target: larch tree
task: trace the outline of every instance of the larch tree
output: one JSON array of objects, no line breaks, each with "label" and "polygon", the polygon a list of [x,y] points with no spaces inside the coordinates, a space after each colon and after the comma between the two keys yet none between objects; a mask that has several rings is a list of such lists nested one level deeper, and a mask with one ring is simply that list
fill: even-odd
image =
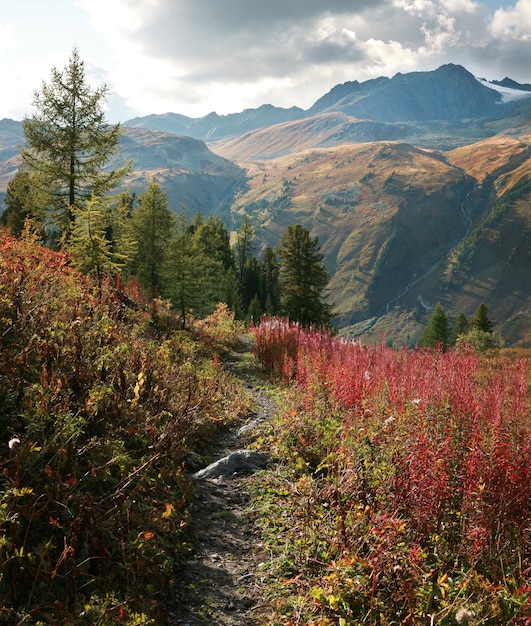
[{"label": "larch tree", "polygon": [[493,325],[491,321],[488,316],[488,310],[487,306],[482,302],[476,309],[475,314],[470,323],[470,328],[476,328],[481,331],[489,333],[493,333]]},{"label": "larch tree", "polygon": [[450,331],[448,318],[440,303],[438,301],[429,319],[428,324],[421,341],[421,345],[425,347],[435,347],[440,344],[445,349],[449,346],[450,340]]},{"label": "larch tree", "polygon": [[[75,266],[83,273],[94,276],[98,285],[101,298],[103,278],[117,276],[131,260],[137,244],[133,239],[128,225],[113,209],[106,198],[93,198],[83,205],[73,207],[74,217],[68,248],[72,256]],[[114,239],[108,236],[109,231],[114,231]]]},{"label": "larch tree", "polygon": [[132,214],[132,232],[137,244],[137,249],[135,259],[132,265],[132,272],[138,274],[140,283],[144,290],[151,296],[156,297],[160,296],[164,288],[164,283],[166,275],[166,263],[171,242],[175,235],[175,217],[168,207],[168,202],[166,194],[155,180],[148,184],[148,189],[140,195],[138,205]]},{"label": "larch tree", "polygon": [[[33,104],[36,109],[35,114],[23,121],[25,145],[21,152],[21,170],[28,173],[35,188],[33,196],[38,198],[46,215],[62,238],[67,241],[70,235],[75,217],[75,209],[85,205],[89,199],[105,197],[122,181],[131,165],[115,166],[115,160],[119,147],[121,132],[120,124],[111,126],[106,122],[103,107],[109,91],[105,85],[93,89],[86,80],[84,63],[80,58],[78,50],[74,48],[67,64],[62,72],[52,67],[50,83],[43,82],[40,91],[35,91]],[[30,213],[37,207],[27,207]]]},{"label": "larch tree", "polygon": [[25,223],[28,218],[33,219],[37,217],[36,221],[42,225],[44,220],[43,215],[36,216],[34,212],[30,210],[31,205],[37,206],[38,202],[34,198],[29,201],[34,188],[31,177],[28,172],[21,171],[19,170],[9,182],[7,186],[4,202],[6,208],[0,217],[0,223],[8,228],[13,236],[19,237],[24,229]]},{"label": "larch tree", "polygon": [[325,290],[328,280],[328,273],[324,265],[318,238],[311,238],[309,231],[298,223],[288,227],[281,240],[279,250],[280,266],[279,277],[282,312],[290,318],[306,326],[313,324],[317,326],[328,326],[332,316],[331,307],[326,298]]},{"label": "larch tree", "polygon": [[253,255],[255,246],[254,245],[254,236],[255,232],[251,220],[246,214],[242,220],[239,230],[238,230],[236,242],[234,247],[236,262],[236,268],[239,280],[243,285],[244,279],[245,268],[248,261]]}]

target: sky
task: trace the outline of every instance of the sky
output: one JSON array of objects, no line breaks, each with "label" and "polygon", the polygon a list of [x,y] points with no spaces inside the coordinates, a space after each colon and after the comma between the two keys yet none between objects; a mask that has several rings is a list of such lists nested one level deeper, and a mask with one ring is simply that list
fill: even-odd
[{"label": "sky", "polygon": [[446,63],[460,64],[478,77],[500,80],[507,76],[521,83],[531,83],[531,0],[45,0],[0,0],[0,118],[22,119],[33,112],[33,94],[49,79],[53,66],[62,72],[75,46],[85,64],[85,76],[92,85],[108,85],[106,116],[111,123],[122,122],[136,116],[173,112],[199,118],[211,112],[233,113],[265,104],[306,109],[338,83],[418,71],[431,71]]}]

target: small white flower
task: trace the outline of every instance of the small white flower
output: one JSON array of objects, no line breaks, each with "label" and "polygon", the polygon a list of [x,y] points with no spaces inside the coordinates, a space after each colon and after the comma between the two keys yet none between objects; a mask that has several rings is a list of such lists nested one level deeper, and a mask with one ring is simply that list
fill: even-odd
[{"label": "small white flower", "polygon": [[20,440],[18,437],[14,436],[9,440],[8,445],[9,449],[13,451],[14,450],[16,449],[19,444],[20,446]]},{"label": "small white flower", "polygon": [[466,625],[474,618],[475,614],[466,608],[462,607],[456,612],[455,619],[458,623],[458,624],[462,624]]}]

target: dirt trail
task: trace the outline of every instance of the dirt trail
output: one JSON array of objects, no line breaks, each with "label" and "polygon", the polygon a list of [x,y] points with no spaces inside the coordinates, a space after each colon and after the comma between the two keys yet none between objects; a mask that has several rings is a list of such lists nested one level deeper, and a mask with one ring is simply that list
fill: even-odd
[{"label": "dirt trail", "polygon": [[[260,563],[265,560],[259,533],[248,513],[251,504],[250,477],[240,474],[231,477],[203,480],[197,483],[197,494],[190,509],[196,543],[196,549],[184,573],[185,581],[168,613],[168,624],[184,626],[262,626],[268,622],[261,581]],[[244,380],[247,390],[255,397],[255,411],[244,425],[239,424],[220,437],[211,453],[214,461],[248,445],[252,438],[253,427],[270,418],[274,411],[274,405],[267,395]],[[233,370],[234,362],[227,365]]]}]

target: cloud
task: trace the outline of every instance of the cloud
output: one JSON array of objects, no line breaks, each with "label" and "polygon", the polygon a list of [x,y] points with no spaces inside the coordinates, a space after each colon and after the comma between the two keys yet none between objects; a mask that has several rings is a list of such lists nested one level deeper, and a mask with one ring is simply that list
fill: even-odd
[{"label": "cloud", "polygon": [[321,0],[223,0],[142,0],[76,0],[90,14],[93,25],[103,34],[114,55],[108,66],[108,84],[141,113],[172,111],[198,116],[214,110],[226,113],[269,102],[281,106],[309,106],[334,84],[356,79],[360,80],[414,70],[430,70],[449,62],[460,63],[475,73],[488,74],[486,62],[490,60],[492,69],[499,70],[517,56],[523,39],[531,30],[530,1],[521,0],[511,9],[497,11],[493,17],[483,0],[329,0],[325,3]]},{"label": "cloud", "polygon": [[525,41],[531,41],[531,2],[528,0],[520,0],[511,8],[507,10],[501,8],[496,11],[492,23],[492,31],[495,36],[503,38],[515,39]]}]

